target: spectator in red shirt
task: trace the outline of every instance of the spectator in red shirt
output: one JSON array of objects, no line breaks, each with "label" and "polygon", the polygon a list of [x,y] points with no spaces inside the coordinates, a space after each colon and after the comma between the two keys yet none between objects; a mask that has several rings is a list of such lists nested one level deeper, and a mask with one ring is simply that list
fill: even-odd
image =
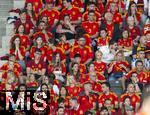
[{"label": "spectator in red shirt", "polygon": [[133,106],[133,109],[135,112],[139,109],[140,105],[140,96],[139,95],[135,93],[135,89],[133,84],[131,83],[129,83],[127,87],[127,89],[126,93],[122,94],[120,98],[120,108],[124,107],[123,106],[123,102],[126,96],[129,96],[131,101],[131,105]]},{"label": "spectator in red shirt", "polygon": [[66,14],[70,16],[71,24],[73,24],[77,25],[81,23],[82,17],[82,13],[81,13],[79,8],[77,7],[72,6],[71,2],[73,1],[71,0],[63,0],[63,4],[65,8],[63,10],[62,8],[61,14],[61,18],[65,17],[64,16],[65,14],[66,16]]},{"label": "spectator in red shirt", "polygon": [[95,54],[95,59],[93,63],[95,67],[95,69],[96,71],[101,73],[103,76],[107,71],[107,64],[104,62],[102,60],[103,53],[100,51],[96,51]]},{"label": "spectator in red shirt", "polygon": [[85,107],[83,106],[79,103],[78,102],[77,98],[73,97],[70,99],[70,106],[71,106],[69,114],[71,115],[75,114],[80,115],[84,115],[85,111]]},{"label": "spectator in red shirt", "polygon": [[117,3],[113,2],[111,2],[110,5],[110,11],[113,15],[113,22],[119,24],[120,26],[121,28],[122,26],[123,19],[122,16],[118,10],[118,8]]},{"label": "spectator in red shirt", "polygon": [[30,52],[30,58],[32,59],[36,58],[34,56],[36,55],[34,55],[36,48],[37,50],[37,48],[41,50],[42,54],[41,56],[41,60],[46,61],[46,56],[47,48],[46,44],[45,46],[42,38],[43,37],[37,36],[37,38],[35,38],[35,45],[31,47]]},{"label": "spectator in red shirt", "polygon": [[71,62],[70,65],[71,67],[72,63],[78,63],[79,65],[79,70],[81,74],[85,74],[86,72],[86,65],[82,64],[81,61],[81,55],[79,54],[75,54],[74,57],[74,62]]},{"label": "spectator in red shirt", "polygon": [[127,21],[127,26],[125,26],[125,30],[126,28],[129,32],[129,36],[130,35],[129,37],[133,38],[131,39],[138,41],[141,34],[139,27],[135,25],[135,21],[133,16],[128,16]]},{"label": "spectator in red shirt", "polygon": [[33,9],[36,15],[38,15],[38,14],[42,8],[43,6],[43,2],[40,0],[33,0],[35,1],[31,0],[25,0],[25,3],[32,3],[33,5]]},{"label": "spectator in red shirt", "polygon": [[[111,63],[108,69],[108,73],[112,73],[115,74],[116,72],[116,74],[120,72],[122,73],[123,72],[127,73],[128,71],[129,73],[129,67],[130,67],[128,62],[124,59],[124,55],[122,51],[118,51],[116,54],[116,56],[115,61]],[[122,77],[121,75],[120,77]]]},{"label": "spectator in red shirt", "polygon": [[54,53],[52,57],[52,64],[51,62],[48,66],[48,72],[49,74],[54,73],[56,77],[56,79],[62,81],[60,82],[64,82],[64,78],[63,78],[66,74],[66,68],[65,63],[62,62],[61,58],[59,53]]},{"label": "spectator in red shirt", "polygon": [[141,60],[137,60],[135,64],[135,68],[129,71],[122,79],[124,80],[128,79],[127,80],[131,77],[133,73],[136,73],[137,75],[137,79],[138,77],[139,83],[140,83],[144,85],[148,82],[148,75],[144,68],[143,62]]},{"label": "spectator in red shirt", "polygon": [[109,41],[112,39],[108,36],[107,30],[105,29],[101,29],[100,32],[100,37],[98,37],[97,41],[97,45],[98,47],[105,46],[109,45]]},{"label": "spectator in red shirt", "polygon": [[120,35],[120,30],[119,25],[113,22],[113,14],[110,12],[106,12],[104,15],[105,20],[103,21],[105,22],[102,22],[100,29],[106,29],[109,37],[110,37],[112,41],[118,41],[118,38],[119,40],[121,33]]},{"label": "spectator in red shirt", "polygon": [[96,108],[97,96],[93,91],[92,85],[88,80],[86,83],[85,81],[83,88],[83,93],[82,91],[79,95],[79,99],[78,99],[80,104],[82,104],[80,105],[84,107],[84,111],[93,110],[97,109]]},{"label": "spectator in red shirt", "polygon": [[103,92],[99,95],[98,100],[99,106],[100,108],[105,105],[104,104],[104,103],[106,99],[110,99],[111,100],[114,107],[115,108],[117,109],[118,107],[118,97],[115,93],[110,91],[110,84],[108,82],[104,82],[103,84],[102,82],[102,90]]},{"label": "spectator in red shirt", "polygon": [[19,15],[20,17],[21,18],[14,23],[15,27],[15,29],[18,28],[19,25],[22,24],[24,25],[26,34],[29,35],[33,29],[34,27],[33,23],[29,20],[27,20],[27,15],[25,10],[22,10]]},{"label": "spectator in red shirt", "polygon": [[4,86],[0,88],[3,88],[0,90],[6,90],[7,91],[14,90],[18,88],[19,79],[15,76],[14,72],[10,70],[9,72],[8,70],[6,81],[2,81],[4,82],[0,85],[2,85]]},{"label": "spectator in red shirt", "polygon": [[59,34],[65,34],[67,39],[67,40],[71,40],[74,39],[75,30],[75,26],[72,24],[71,23],[70,16],[67,14],[65,14],[62,21],[61,21],[57,27],[56,32]]},{"label": "spectator in red shirt", "polygon": [[29,75],[26,81],[27,87],[31,88],[32,87],[38,87],[38,83],[35,78],[34,74],[30,74],[30,77]]},{"label": "spectator in red shirt", "polygon": [[90,2],[88,5],[88,10],[84,13],[82,17],[82,21],[88,21],[89,19],[88,15],[89,11],[94,11],[95,15],[94,17],[95,21],[97,21],[99,24],[100,26],[101,22],[101,14],[97,11],[96,10],[96,4],[94,2]]},{"label": "spectator in red shirt", "polygon": [[95,68],[94,63],[90,63],[88,67],[88,74],[86,75],[86,79],[87,79],[91,80],[93,77],[94,75],[96,78],[96,82],[100,82],[101,83],[106,81],[105,76],[100,73],[100,72],[95,70]]},{"label": "spectator in red shirt", "polygon": [[48,23],[50,26],[51,30],[54,29],[57,24],[59,20],[59,15],[60,15],[59,11],[57,11],[54,7],[53,1],[46,0],[46,4],[44,9],[40,12],[39,17],[46,16],[48,19]]},{"label": "spectator in red shirt", "polygon": [[43,74],[44,76],[46,72],[46,65],[42,60],[41,62],[41,57],[42,51],[40,49],[36,49],[34,53],[34,60],[29,61],[27,64],[27,76],[30,76],[30,74],[34,74],[36,79],[40,78]]},{"label": "spectator in red shirt", "polygon": [[80,45],[72,47],[70,54],[71,61],[75,62],[74,61],[74,58],[73,58],[75,54],[80,54],[81,56],[81,63],[87,64],[91,61],[93,57],[93,53],[91,47],[86,45],[85,46],[86,41],[85,38],[81,37],[78,39],[78,44]]},{"label": "spectator in red shirt", "polygon": [[129,31],[125,29],[125,30],[122,31],[122,38],[118,40],[118,46],[119,50],[122,50],[126,52],[128,51],[132,51],[133,45],[133,40],[130,36],[129,38]]},{"label": "spectator in red shirt", "polygon": [[129,7],[128,11],[126,15],[126,19],[130,16],[132,16],[134,19],[135,25],[138,25],[141,19],[141,15],[140,14],[137,10],[137,4],[133,1],[132,1],[129,6]]},{"label": "spectator in red shirt", "polygon": [[80,12],[84,12],[84,1],[82,0],[73,0],[72,3],[72,5],[79,8],[80,10]]},{"label": "spectator in red shirt", "polygon": [[27,20],[29,20],[34,24],[32,25],[36,26],[37,16],[34,11],[33,8],[33,7],[32,3],[29,2],[25,4],[26,16]]},{"label": "spectator in red shirt", "polygon": [[20,24],[16,30],[16,35],[15,33],[14,37],[17,36],[19,37],[21,41],[21,45],[25,47],[26,51],[28,51],[30,47],[31,43],[30,45],[30,40],[28,35],[26,35],[25,28],[23,24],[21,24],[21,26]]},{"label": "spectator in red shirt", "polygon": [[16,56],[12,54],[9,54],[8,57],[8,62],[7,62],[3,65],[0,67],[0,69],[2,72],[3,73],[2,78],[4,78],[5,80],[6,76],[5,73],[6,73],[10,70],[14,72],[15,76],[18,77],[22,75],[22,69],[20,65],[18,65],[20,64],[16,62]]},{"label": "spectator in red shirt", "polygon": [[42,37],[43,41],[45,44],[48,43],[48,40],[53,38],[53,34],[47,30],[47,26],[45,22],[44,21],[40,21],[38,25],[37,31],[33,34],[33,40],[34,42],[35,38],[40,37],[38,36]]},{"label": "spectator in red shirt", "polygon": [[95,12],[93,11],[89,11],[88,14],[88,18],[89,20],[85,22],[82,23],[82,27],[85,29],[86,33],[88,33],[90,36],[92,40],[97,38],[99,34],[99,26],[98,22],[96,22],[95,18],[94,20]]},{"label": "spectator in red shirt", "polygon": [[65,34],[62,34],[59,36],[60,42],[55,46],[61,48],[64,52],[66,54],[63,54],[67,56],[70,52],[71,46],[70,45],[67,41],[66,36]]},{"label": "spectator in red shirt", "polygon": [[21,39],[20,38],[16,36],[17,37],[14,37],[11,41],[11,43],[10,54],[14,54],[16,56],[16,60],[19,61],[24,60],[25,55],[26,51],[24,46],[21,45]]}]

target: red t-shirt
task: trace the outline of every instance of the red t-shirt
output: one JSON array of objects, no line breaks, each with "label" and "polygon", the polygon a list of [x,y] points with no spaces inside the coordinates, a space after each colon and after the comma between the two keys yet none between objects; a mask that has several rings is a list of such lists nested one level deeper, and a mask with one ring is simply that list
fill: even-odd
[{"label": "red t-shirt", "polygon": [[74,58],[75,53],[76,54],[80,54],[81,56],[81,63],[85,63],[88,59],[93,58],[94,55],[90,46],[85,46],[82,48],[81,48],[78,46],[74,46],[71,50],[70,54],[70,58]]},{"label": "red t-shirt", "polygon": [[85,29],[86,33],[87,33],[91,36],[97,34],[95,33],[99,32],[99,26],[98,22],[91,22],[87,21],[82,23],[82,27]]},{"label": "red t-shirt", "polygon": [[74,7],[74,6],[69,10],[65,8],[61,11],[61,19],[62,21],[65,14],[66,14],[70,16],[70,20],[72,21],[76,21],[80,18],[82,18],[82,14],[79,9],[78,7]]},{"label": "red t-shirt", "polygon": [[48,22],[50,26],[53,25],[55,20],[59,20],[60,13],[58,13],[60,12],[54,9],[50,10],[44,9],[40,12],[40,16],[39,14],[40,17],[44,16],[48,17]]}]

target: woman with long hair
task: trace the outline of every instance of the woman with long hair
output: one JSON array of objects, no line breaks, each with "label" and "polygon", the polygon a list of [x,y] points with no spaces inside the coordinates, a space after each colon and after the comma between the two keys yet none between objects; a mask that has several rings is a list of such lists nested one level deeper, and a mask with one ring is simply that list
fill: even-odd
[{"label": "woman with long hair", "polygon": [[138,25],[141,19],[141,16],[137,9],[137,5],[134,1],[130,3],[128,11],[125,16],[126,16],[126,20],[128,16],[133,16],[135,24],[136,25]]},{"label": "woman with long hair", "polygon": [[66,68],[65,64],[61,61],[61,57],[59,53],[55,52],[57,53],[54,53],[52,57],[52,61],[48,66],[48,74],[54,73],[56,77],[56,79],[62,81],[60,82],[65,82],[64,78],[62,77],[66,75]]},{"label": "woman with long hair", "polygon": [[42,53],[41,58],[41,60],[46,61],[46,58],[47,46],[45,45],[44,44],[42,37],[38,36],[35,40],[35,42],[34,46],[31,47],[30,54],[30,58],[34,59],[34,54],[36,49],[40,49]]},{"label": "woman with long hair", "polygon": [[25,28],[23,24],[21,24],[17,27],[19,28],[16,28],[16,31],[14,36],[16,36],[20,37],[21,43],[21,45],[25,47],[26,50],[29,50],[30,48],[30,40],[28,35],[26,35]]},{"label": "woman with long hair", "polygon": [[21,45],[21,41],[19,37],[18,36],[14,36],[11,40],[10,53],[10,54],[14,54],[16,56],[16,60],[19,61],[20,61],[24,60],[25,54],[26,51],[24,46]]},{"label": "woman with long hair", "polygon": [[37,16],[36,16],[34,11],[33,8],[33,4],[29,2],[27,3],[25,3],[25,8],[26,14],[27,18],[26,16],[27,20],[30,20],[32,22],[34,26],[36,26]]}]

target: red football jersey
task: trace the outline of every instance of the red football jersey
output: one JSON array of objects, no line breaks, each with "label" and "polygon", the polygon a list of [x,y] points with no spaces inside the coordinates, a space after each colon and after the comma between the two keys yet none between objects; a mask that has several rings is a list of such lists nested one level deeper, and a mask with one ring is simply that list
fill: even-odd
[{"label": "red football jersey", "polygon": [[136,107],[136,103],[140,103],[140,96],[134,93],[135,94],[130,94],[126,93],[122,95],[121,94],[120,101],[120,102],[124,102],[123,101],[126,96],[129,96],[131,100],[131,105],[135,108]]},{"label": "red football jersey", "polygon": [[[20,46],[19,48],[20,52],[23,57],[25,56],[26,50],[24,46]],[[16,60],[20,60],[18,55],[18,51],[16,55],[15,53],[15,49],[10,49],[10,54],[14,54],[16,56]]]},{"label": "red football jersey", "polygon": [[111,92],[107,95],[103,93],[99,95],[98,102],[103,105],[104,105],[104,103],[106,99],[110,99],[113,105],[115,105],[115,103],[118,103],[118,97],[115,93]]},{"label": "red football jersey", "polygon": [[40,17],[44,16],[48,17],[48,22],[51,27],[54,23],[56,21],[54,20],[59,20],[60,13],[58,13],[60,12],[54,9],[50,10],[44,9],[40,12],[40,16],[39,14]]},{"label": "red football jersey", "polygon": [[87,21],[82,23],[82,27],[85,29],[86,33],[87,33],[91,36],[97,34],[95,33],[99,32],[99,26],[98,22],[91,22]]},{"label": "red football jersey", "polygon": [[74,58],[75,53],[76,54],[80,54],[81,56],[81,63],[85,63],[88,59],[93,58],[94,55],[90,46],[86,46],[83,48],[78,47],[80,46],[74,46],[71,50],[70,54],[70,58]]},{"label": "red football jersey", "polygon": [[106,63],[102,62],[100,62],[94,61],[93,63],[95,67],[95,69],[96,71],[101,73],[102,71],[104,73],[106,71],[107,67]]},{"label": "red football jersey", "polygon": [[61,12],[61,19],[62,21],[65,14],[66,14],[70,16],[71,21],[76,21],[80,18],[82,18],[82,14],[79,9],[80,8],[76,7],[73,6],[72,8],[68,10],[69,9],[64,8]]}]

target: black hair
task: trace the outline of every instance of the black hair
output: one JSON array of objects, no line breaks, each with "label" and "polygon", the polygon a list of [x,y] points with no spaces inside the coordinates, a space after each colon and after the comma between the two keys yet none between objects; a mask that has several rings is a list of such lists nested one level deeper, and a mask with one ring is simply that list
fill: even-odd
[{"label": "black hair", "polygon": [[138,60],[135,62],[135,66],[137,66],[137,63],[142,63],[143,66],[143,64],[142,60]]},{"label": "black hair", "polygon": [[20,15],[24,13],[26,13],[26,11],[27,10],[23,9],[19,12],[19,16]]},{"label": "black hair", "polygon": [[133,1],[131,1],[129,5],[128,12],[129,16],[132,16],[131,11],[131,7],[134,3],[135,4],[137,8],[137,4]]},{"label": "black hair", "polygon": [[72,2],[72,0],[61,0],[63,1]]},{"label": "black hair", "polygon": [[101,111],[106,110],[108,111],[107,107],[102,106],[101,109]]},{"label": "black hair", "polygon": [[110,90],[110,83],[108,82],[103,82],[102,85],[104,84],[108,87],[109,87]]},{"label": "black hair", "polygon": [[80,57],[81,59],[81,55],[77,53],[77,54],[74,55],[74,58]]},{"label": "black hair", "polygon": [[18,86],[19,91],[20,89],[20,87],[25,87],[26,90],[27,88],[26,84],[22,83]]}]

